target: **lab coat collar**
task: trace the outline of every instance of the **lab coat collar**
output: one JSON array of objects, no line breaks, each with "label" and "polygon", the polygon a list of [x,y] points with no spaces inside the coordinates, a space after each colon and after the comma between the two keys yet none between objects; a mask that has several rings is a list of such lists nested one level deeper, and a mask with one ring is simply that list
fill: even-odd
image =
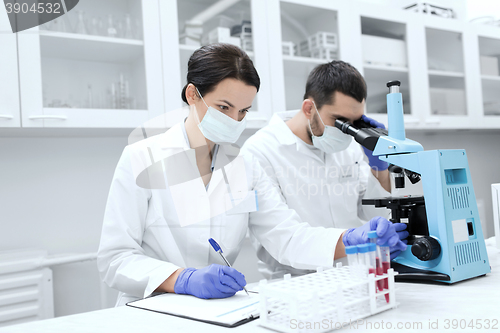
[{"label": "lab coat collar", "polygon": [[301,110],[293,110],[291,111],[279,112],[274,114],[270,121],[269,127],[270,126],[274,127],[274,133],[276,137],[280,144],[285,145],[291,145],[295,144],[297,151],[310,157],[318,160],[323,162],[317,155],[312,152],[305,142],[298,142],[302,140],[294,134],[285,122],[294,117]]},{"label": "lab coat collar", "polygon": [[274,133],[280,144],[285,145],[291,145],[297,143],[297,137],[291,130],[285,122],[289,120],[295,116],[300,110],[294,110],[292,111],[288,111],[275,113],[272,117],[270,121],[269,126],[275,127]]},{"label": "lab coat collar", "polygon": [[185,139],[182,128],[183,123],[178,123],[162,134],[160,139],[159,144],[162,149],[177,148],[190,149],[189,144]]}]

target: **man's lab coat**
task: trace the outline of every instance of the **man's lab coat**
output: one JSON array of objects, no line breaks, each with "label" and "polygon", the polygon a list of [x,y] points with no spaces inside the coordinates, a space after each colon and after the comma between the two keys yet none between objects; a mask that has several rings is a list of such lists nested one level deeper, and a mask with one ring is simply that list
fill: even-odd
[{"label": "man's lab coat", "polygon": [[[359,144],[353,140],[348,149],[332,154],[326,154],[318,149],[306,144],[292,132],[285,122],[293,117],[298,111],[288,111],[274,114],[270,121],[269,125],[260,130],[246,141],[242,149],[245,154],[249,153],[255,156],[276,187],[280,189],[281,195],[288,207],[294,209],[304,221],[315,227],[319,226],[327,228],[340,228],[340,233],[349,228],[358,227],[373,217],[378,216],[389,217],[389,209],[361,205],[361,199],[368,198],[388,197],[390,193],[384,190],[377,179],[373,175],[368,164],[364,160],[364,154]],[[309,271],[297,270],[277,262],[254,237],[253,242],[260,260],[259,271],[267,278],[276,278],[288,273],[299,275]]]}]

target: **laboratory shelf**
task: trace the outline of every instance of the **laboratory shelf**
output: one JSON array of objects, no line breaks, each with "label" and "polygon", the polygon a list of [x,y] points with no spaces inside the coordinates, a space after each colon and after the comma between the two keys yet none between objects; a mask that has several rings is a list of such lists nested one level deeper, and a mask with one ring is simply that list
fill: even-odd
[{"label": "laboratory shelf", "polygon": [[[179,48],[181,52],[186,53],[186,51],[189,55],[189,56],[195,51],[201,47],[201,44],[200,46],[194,45],[179,44]],[[254,56],[254,52],[250,51],[245,51],[250,58],[253,58]]]},{"label": "laboratory shelf", "polygon": [[119,63],[125,63],[133,61],[143,56],[144,52],[144,42],[139,40],[115,38],[68,33],[45,31],[40,31],[40,41],[41,53],[43,57],[60,58],[74,60]]},{"label": "laboratory shelf", "polygon": [[[44,127],[55,128],[74,127],[115,128],[134,128],[143,125],[148,119],[148,110],[126,109],[102,109],[68,108],[56,108],[44,107],[41,115],[30,115],[27,119]],[[99,119],[99,123],[95,124],[95,119]],[[120,122],[115,120],[120,118]]]},{"label": "laboratory shelf", "polygon": [[450,77],[463,78],[465,73],[461,72],[445,71],[439,70],[428,70],[428,74],[430,75],[437,76]]},{"label": "laboratory shelf", "polygon": [[366,64],[363,66],[365,69],[372,70],[388,71],[395,72],[406,73],[409,71],[407,67],[392,66],[384,65],[380,65]]},{"label": "laboratory shelf", "polygon": [[401,92],[403,96],[403,106],[405,114],[411,114],[410,91],[410,86],[408,69],[397,67],[370,65],[363,66],[364,77],[368,88],[366,106],[367,113],[376,114],[386,114],[387,112],[386,100],[387,90],[386,83],[393,80],[399,80],[401,83]]},{"label": "laboratory shelf", "polygon": [[491,81],[499,81],[500,83],[500,76],[486,75],[482,75],[481,78],[482,80]]},{"label": "laboratory shelf", "polygon": [[322,64],[327,62],[329,61],[325,59],[313,58],[309,57],[293,56],[289,56],[283,55],[283,60],[286,61],[302,63],[318,64]]}]

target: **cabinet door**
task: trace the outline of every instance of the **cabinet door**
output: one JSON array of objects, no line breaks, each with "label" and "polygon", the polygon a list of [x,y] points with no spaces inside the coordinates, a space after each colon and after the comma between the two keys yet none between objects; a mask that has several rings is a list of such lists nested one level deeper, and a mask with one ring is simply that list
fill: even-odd
[{"label": "cabinet door", "polygon": [[500,72],[499,68],[500,60],[500,30],[496,27],[492,26],[476,25],[474,31],[474,39],[478,49],[471,65],[475,67],[479,77],[480,85],[477,86],[478,90],[476,94],[478,98],[478,110],[483,110],[478,117],[478,126],[481,128],[500,128]]},{"label": "cabinet door", "polygon": [[361,70],[367,84],[367,91],[366,112],[368,116],[388,125],[387,110],[387,95],[389,91],[386,85],[389,81],[397,80],[401,82],[400,91],[402,93],[405,128],[417,128],[420,124],[422,108],[418,107],[420,90],[414,87],[422,87],[417,75],[412,75],[422,67],[418,62],[423,53],[416,43],[424,43],[423,39],[418,40],[420,27],[411,20],[412,14],[407,12],[396,10],[388,12],[381,6],[365,6],[359,10],[361,30],[361,52],[363,64]]},{"label": "cabinet door", "polygon": [[268,4],[268,32],[273,105],[273,112],[301,109],[308,74],[317,66],[338,58],[343,51],[339,48],[339,7],[341,3],[337,1],[304,1],[270,0]]},{"label": "cabinet door", "polygon": [[164,112],[163,85],[161,74],[161,50],[158,3],[154,1],[131,0],[127,1],[99,0],[79,1],[75,8],[61,17],[43,25],[18,33],[19,63],[23,127],[71,127],[134,128]]},{"label": "cabinet door", "polygon": [[167,107],[167,122],[169,127],[179,120],[179,114],[173,111],[171,118],[168,112],[182,106],[181,93],[182,89],[187,82],[187,67],[188,61],[192,54],[203,45],[218,42],[230,43],[240,46],[252,59],[261,79],[261,86],[248,115],[248,122],[247,127],[254,128],[262,127],[266,122],[271,109],[271,95],[268,52],[266,4],[266,0],[243,0],[239,1],[229,0],[225,1],[211,0],[202,1],[194,0],[178,0],[174,1],[160,1],[160,7],[163,56],[163,73],[165,80]]},{"label": "cabinet door", "polygon": [[430,105],[424,121],[426,128],[446,128],[450,129],[461,128],[470,128],[475,126],[476,116],[476,108],[474,104],[475,95],[470,88],[476,83],[475,72],[470,65],[469,56],[478,51],[471,48],[469,35],[464,23],[453,20],[424,16],[423,23],[425,28],[426,44],[426,56]]},{"label": "cabinet door", "polygon": [[19,88],[18,74],[17,51],[17,46],[16,35],[12,32],[6,11],[4,6],[0,6],[0,44],[1,48],[0,55],[0,127],[20,127],[20,121]]}]

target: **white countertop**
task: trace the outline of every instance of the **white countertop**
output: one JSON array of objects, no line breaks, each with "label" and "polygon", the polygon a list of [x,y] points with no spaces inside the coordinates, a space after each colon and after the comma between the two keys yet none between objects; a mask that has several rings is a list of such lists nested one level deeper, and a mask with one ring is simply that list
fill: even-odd
[{"label": "white countertop", "polygon": [[[450,285],[443,285],[404,283],[396,283],[396,289],[398,307],[364,319],[363,323],[346,327],[338,332],[356,331],[395,332],[500,332],[500,251],[494,247],[494,242],[490,239],[487,247],[492,272],[484,276]],[[202,332],[206,333],[226,331],[237,332],[275,332],[259,326],[259,319],[232,329],[124,306],[117,308],[113,308],[0,328],[0,333],[32,332],[41,333],[75,333],[84,332],[101,333],[115,332],[126,333],[149,332]],[[484,326],[480,329],[476,328],[479,322]],[[488,319],[490,329],[485,328]],[[474,328],[469,326],[473,320]],[[492,329],[496,321],[496,329]]]}]

